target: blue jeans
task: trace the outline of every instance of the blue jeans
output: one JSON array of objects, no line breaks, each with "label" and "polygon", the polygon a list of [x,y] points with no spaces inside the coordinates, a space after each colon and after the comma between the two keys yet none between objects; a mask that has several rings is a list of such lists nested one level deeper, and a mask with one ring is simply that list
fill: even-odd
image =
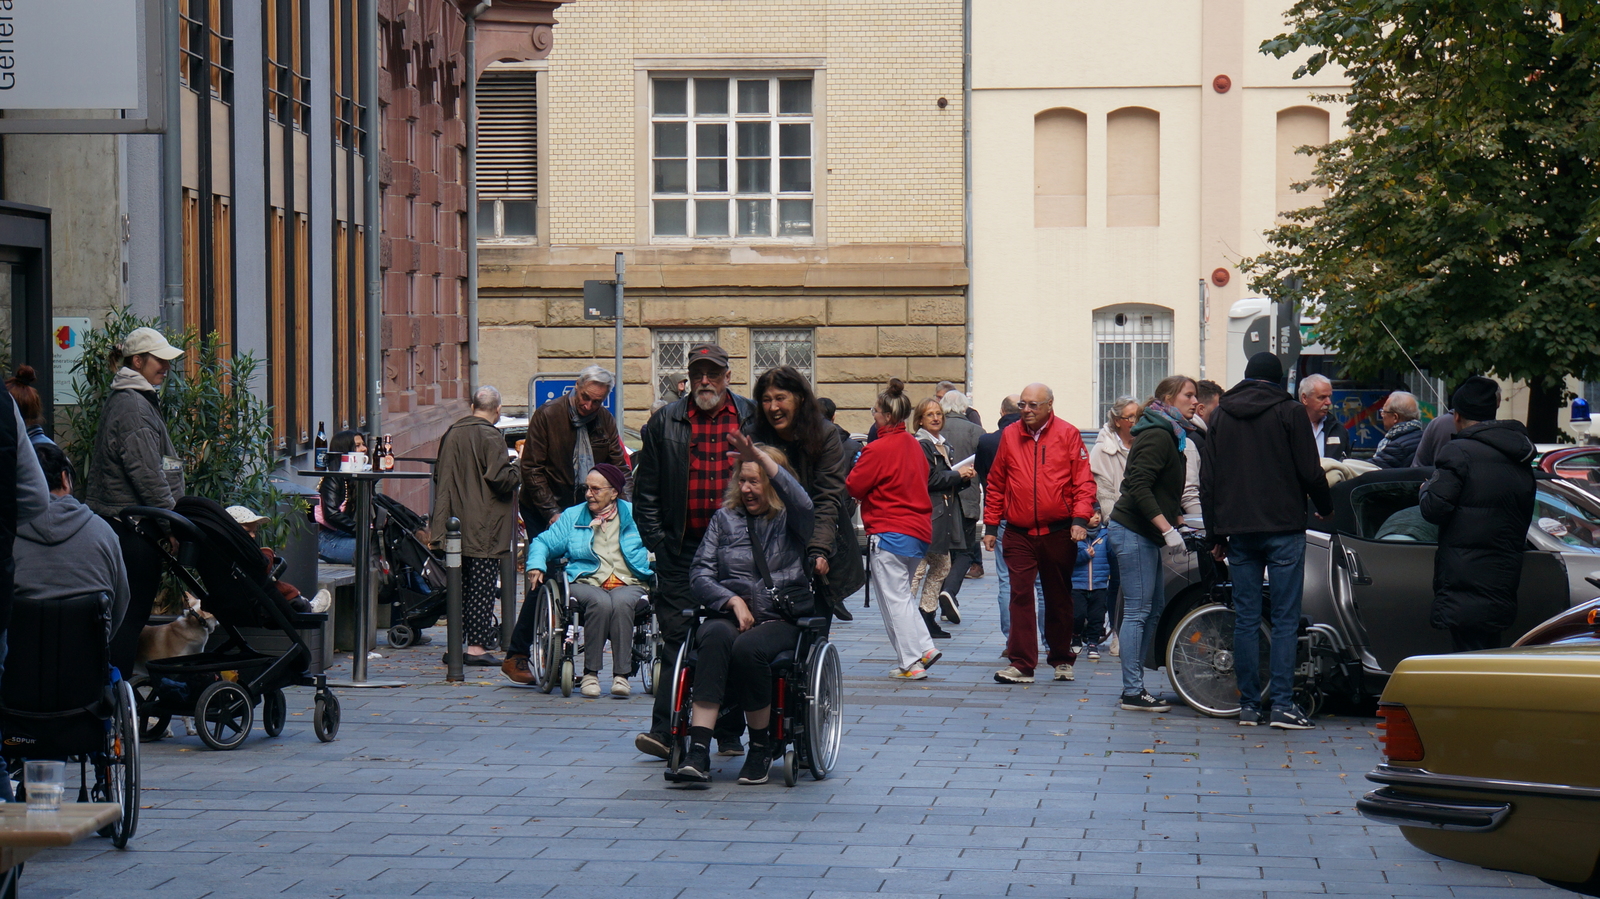
[{"label": "blue jeans", "polygon": [[1297,653],[1297,627],[1301,615],[1305,550],[1304,532],[1232,535],[1228,539],[1227,559],[1232,580],[1235,615],[1234,658],[1237,683],[1243,708],[1256,708],[1260,694],[1259,633],[1263,615],[1263,575],[1270,586],[1270,693],[1275,710],[1293,708],[1293,676]]},{"label": "blue jeans", "polygon": [[322,528],[318,534],[318,555],[324,561],[337,564],[353,564],[356,547],[356,538],[352,535],[348,535]]},{"label": "blue jeans", "polygon": [[[1010,626],[1010,587],[1009,569],[1004,559],[1003,546],[1005,527],[1002,522],[993,555],[997,572],[1000,622],[1003,635],[1009,636]],[[1036,582],[1037,619],[1039,626],[1041,642],[1045,640],[1044,635],[1045,608],[1042,582]],[[1048,649],[1048,643],[1044,642],[1044,646]]]},{"label": "blue jeans", "polygon": [[1163,546],[1114,521],[1109,524],[1108,537],[1119,570],[1124,601],[1122,622],[1118,632],[1124,696],[1138,694],[1144,690],[1144,663],[1156,634],[1166,600],[1161,558]]}]

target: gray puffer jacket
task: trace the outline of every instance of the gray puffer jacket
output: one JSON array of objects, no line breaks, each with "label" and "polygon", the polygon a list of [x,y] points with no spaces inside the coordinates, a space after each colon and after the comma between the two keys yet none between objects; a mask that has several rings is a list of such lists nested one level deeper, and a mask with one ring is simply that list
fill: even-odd
[{"label": "gray puffer jacket", "polygon": [[85,490],[86,503],[95,513],[111,518],[128,506],[138,505],[170,509],[185,492],[182,462],[173,444],[157,404],[156,389],[132,368],[122,367],[115,377],[96,438]]},{"label": "gray puffer jacket", "polygon": [[772,483],[785,508],[772,517],[751,519],[742,509],[736,511],[723,508],[716,511],[696,552],[689,574],[694,598],[712,609],[723,610],[731,596],[743,597],[757,623],[780,618],[755,564],[747,524],[748,520],[765,548],[765,557],[775,592],[789,585],[809,582],[804,565],[813,529],[813,505],[808,495],[787,469],[780,468]]}]

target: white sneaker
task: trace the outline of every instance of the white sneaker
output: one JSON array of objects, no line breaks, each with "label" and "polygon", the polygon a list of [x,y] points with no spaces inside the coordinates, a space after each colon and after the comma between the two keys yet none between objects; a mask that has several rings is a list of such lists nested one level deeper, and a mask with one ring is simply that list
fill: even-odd
[{"label": "white sneaker", "polygon": [[1026,675],[1014,666],[1008,666],[994,673],[994,679],[997,683],[1006,684],[1034,684],[1034,676]]},{"label": "white sneaker", "polygon": [[628,678],[618,675],[613,678],[611,693],[614,697],[625,698],[631,695],[631,686]]},{"label": "white sneaker", "polygon": [[583,674],[581,681],[581,694],[587,698],[598,698],[600,695],[600,690],[598,676],[591,674]]},{"label": "white sneaker", "polygon": [[1054,680],[1059,681],[1074,681],[1074,670],[1072,664],[1063,664],[1055,667],[1054,672]]},{"label": "white sneaker", "polygon": [[322,588],[316,595],[311,603],[311,611],[314,613],[325,613],[331,608],[333,601],[332,595],[328,589]]}]

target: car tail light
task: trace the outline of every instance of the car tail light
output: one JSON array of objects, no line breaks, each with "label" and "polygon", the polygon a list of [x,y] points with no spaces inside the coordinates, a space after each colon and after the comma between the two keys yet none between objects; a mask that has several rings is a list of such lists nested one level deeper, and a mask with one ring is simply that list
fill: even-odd
[{"label": "car tail light", "polygon": [[1384,754],[1389,761],[1418,762],[1424,759],[1424,747],[1411,715],[1404,705],[1393,703],[1379,703],[1378,714],[1381,719],[1377,726],[1381,732],[1379,738]]}]

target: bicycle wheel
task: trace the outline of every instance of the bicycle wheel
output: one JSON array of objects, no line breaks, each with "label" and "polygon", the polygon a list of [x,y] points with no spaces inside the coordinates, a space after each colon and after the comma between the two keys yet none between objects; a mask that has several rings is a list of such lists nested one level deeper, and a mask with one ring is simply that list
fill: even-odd
[{"label": "bicycle wheel", "polygon": [[[1184,702],[1202,714],[1215,717],[1232,717],[1238,715],[1241,703],[1236,681],[1234,643],[1234,610],[1219,603],[1209,603],[1197,607],[1184,615],[1174,629],[1168,643],[1166,660],[1169,679]],[[1270,642],[1268,630],[1263,625],[1259,645],[1259,672],[1270,672]]]}]

